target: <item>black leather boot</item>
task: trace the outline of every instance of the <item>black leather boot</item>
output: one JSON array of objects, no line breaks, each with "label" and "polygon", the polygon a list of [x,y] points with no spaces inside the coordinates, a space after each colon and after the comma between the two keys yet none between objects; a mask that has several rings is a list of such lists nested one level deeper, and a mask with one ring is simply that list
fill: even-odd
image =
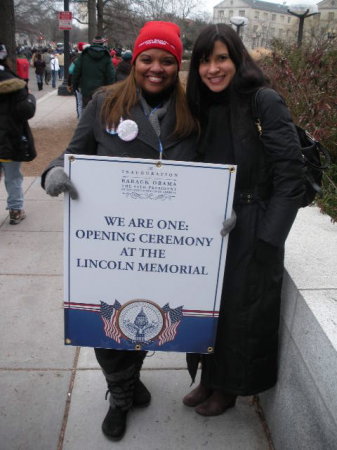
[{"label": "black leather boot", "polygon": [[108,389],[106,393],[106,399],[109,394],[110,407],[102,424],[102,432],[109,438],[115,440],[119,440],[124,436],[126,429],[127,414],[131,407],[132,407],[135,384],[137,380],[135,373],[135,366],[131,364],[131,366],[123,370],[109,374],[105,374],[108,386]]},{"label": "black leather boot", "polygon": [[112,407],[110,406],[106,416],[102,424],[102,430],[105,436],[113,440],[117,441],[121,439],[124,435],[126,430],[126,426],[127,416],[128,411],[124,411],[117,407]]},{"label": "black leather boot", "polygon": [[148,406],[151,400],[151,394],[144,384],[142,382],[139,378],[136,382],[134,389],[133,398],[133,406],[138,407],[144,407]]}]

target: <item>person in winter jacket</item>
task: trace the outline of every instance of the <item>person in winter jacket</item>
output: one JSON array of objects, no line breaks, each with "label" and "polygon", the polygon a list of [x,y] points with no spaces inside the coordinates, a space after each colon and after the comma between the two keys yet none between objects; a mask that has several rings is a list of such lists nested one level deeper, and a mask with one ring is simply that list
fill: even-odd
[{"label": "person in winter jacket", "polygon": [[64,76],[64,54],[62,50],[59,50],[57,56],[59,64],[59,80],[63,80]]},{"label": "person in winter jacket", "polygon": [[50,63],[52,82],[52,87],[55,88],[56,88],[56,81],[58,78],[59,71],[60,67],[59,66],[59,62],[57,57],[56,54],[52,54],[51,57]]},{"label": "person in winter jacket", "polygon": [[114,83],[115,79],[115,72],[113,67],[108,49],[104,46],[105,40],[99,36],[96,36],[91,45],[83,50],[82,53],[75,62],[72,78],[73,90],[81,90],[83,101],[83,109],[91,99],[94,91],[98,88]]},{"label": "person in winter jacket", "polygon": [[[183,398],[183,403],[204,416],[215,416],[234,406],[237,396],[255,395],[275,385],[277,377],[278,330],[285,241],[301,204],[301,199],[304,191],[303,164],[298,137],[288,109],[278,93],[269,87],[267,79],[252,59],[237,33],[227,24],[208,25],[196,40],[192,53],[187,85],[187,97],[193,114],[199,119],[201,127],[201,138],[199,144],[200,158],[207,163],[237,164],[237,176],[233,207],[237,216],[236,225],[229,237],[218,326],[214,353],[210,355],[187,354],[188,369],[194,381],[199,361],[203,364],[200,384]],[[253,115],[252,104],[258,91],[258,107],[262,128],[260,137]]]},{"label": "person in winter jacket", "polygon": [[48,86],[51,79],[51,68],[50,64],[51,58],[51,54],[46,47],[43,51],[42,55],[42,59],[45,63],[45,71],[44,75],[45,83]]},{"label": "person in winter jacket", "polygon": [[118,68],[117,67],[120,63],[122,60],[120,52],[116,50],[112,49],[110,52],[111,58],[114,68]]},{"label": "person in winter jacket", "polygon": [[117,82],[122,80],[126,78],[129,74],[131,70],[132,64],[131,66],[132,52],[128,50],[122,53],[122,60],[118,65],[116,69],[116,80]]},{"label": "person in winter jacket", "polygon": [[[188,109],[185,94],[178,76],[182,58],[182,45],[179,26],[169,22],[149,22],[144,25],[135,41],[131,73],[124,81],[106,87],[98,91],[83,113],[73,138],[65,153],[152,159],[163,159],[191,161],[195,156],[197,125]],[[127,415],[132,406],[146,406],[151,401],[151,395],[140,379],[140,372],[146,352],[95,348],[95,354],[105,376],[110,396],[110,406],[102,425],[103,433],[108,437],[115,440],[121,439],[125,432]],[[63,154],[49,166],[42,176],[42,186],[49,195],[56,196],[68,190],[72,198],[76,199],[79,193],[62,168],[64,158]],[[125,124],[129,128],[132,124],[133,136],[126,138],[122,131]]]},{"label": "person in winter jacket", "polygon": [[83,42],[78,42],[77,47],[78,53],[74,53],[71,58],[71,63],[68,70],[68,78],[67,83],[69,92],[73,92],[75,94],[76,102],[76,108],[77,118],[79,119],[81,116],[83,108],[83,99],[82,94],[78,86],[74,89],[73,82],[73,74],[75,67],[75,63],[79,56],[85,48],[89,47],[90,45],[89,43]]},{"label": "person in winter jacket", "polygon": [[38,87],[38,90],[42,90],[43,88],[43,82],[45,69],[46,65],[44,61],[43,61],[40,53],[36,53],[36,55],[34,58],[34,63],[36,78],[37,83]]},{"label": "person in winter jacket", "polygon": [[[31,134],[23,137],[23,130],[25,122],[35,114],[36,102],[34,96],[28,93],[26,82],[15,75],[10,68],[7,61],[7,51],[4,44],[0,44],[0,172],[4,171],[4,179],[7,192],[7,209],[9,210],[10,222],[11,226],[17,224],[25,218],[25,212],[23,208],[24,198],[22,186],[23,177],[20,171],[20,167],[21,163],[18,154],[21,139],[33,140]],[[28,144],[33,145],[33,141]]]},{"label": "person in winter jacket", "polygon": [[24,80],[27,84],[28,86],[29,78],[29,69],[30,65],[28,60],[25,54],[23,54],[21,49],[21,52],[17,55],[16,62],[16,72],[17,76]]}]

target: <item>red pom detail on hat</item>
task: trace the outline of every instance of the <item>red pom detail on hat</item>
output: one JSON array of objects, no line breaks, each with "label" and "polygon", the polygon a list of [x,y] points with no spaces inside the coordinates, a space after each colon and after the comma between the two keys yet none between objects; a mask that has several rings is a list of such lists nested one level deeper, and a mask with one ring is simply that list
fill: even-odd
[{"label": "red pom detail on hat", "polygon": [[148,49],[156,48],[168,51],[170,53],[177,59],[178,65],[180,67],[182,58],[183,48],[182,42],[180,38],[180,29],[178,25],[172,22],[156,21],[150,21],[144,25],[135,41],[133,52],[132,63],[134,62],[139,54]]},{"label": "red pom detail on hat", "polygon": [[107,43],[107,39],[104,38],[100,36],[95,36],[92,42],[94,44],[98,44],[103,45],[106,41]]},{"label": "red pom detail on hat", "polygon": [[85,44],[86,45],[88,44],[85,42],[78,42],[77,47],[78,51],[82,52],[84,48]]}]

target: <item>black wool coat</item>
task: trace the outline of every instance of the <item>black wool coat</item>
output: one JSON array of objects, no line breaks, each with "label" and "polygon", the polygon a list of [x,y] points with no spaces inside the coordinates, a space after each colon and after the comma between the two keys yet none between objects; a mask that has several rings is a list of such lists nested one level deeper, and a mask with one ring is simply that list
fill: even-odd
[{"label": "black wool coat", "polygon": [[18,160],[17,154],[20,141],[25,125],[29,133],[28,138],[30,141],[30,147],[34,146],[33,138],[26,121],[34,116],[36,107],[36,101],[34,96],[28,93],[25,81],[19,78],[7,68],[0,69],[0,70],[0,159],[7,160]]},{"label": "black wool coat", "polygon": [[[300,205],[304,189],[303,174],[303,165],[298,138],[288,110],[281,97],[273,89],[263,89],[259,95],[259,110],[263,132],[260,140],[252,112],[252,99],[249,95],[241,96],[232,92],[230,97],[230,124],[232,151],[237,167],[237,179],[235,192],[234,209],[237,215],[236,226],[229,236],[227,255],[215,349],[214,355],[187,354],[188,366],[191,376],[195,377],[198,360],[203,360],[202,383],[210,388],[217,389],[236,395],[252,395],[272,387],[277,379],[278,334],[280,307],[280,299],[283,271],[284,244]],[[209,108],[209,119],[214,112],[219,113],[219,105]],[[212,127],[212,120],[208,120],[208,126]]]}]

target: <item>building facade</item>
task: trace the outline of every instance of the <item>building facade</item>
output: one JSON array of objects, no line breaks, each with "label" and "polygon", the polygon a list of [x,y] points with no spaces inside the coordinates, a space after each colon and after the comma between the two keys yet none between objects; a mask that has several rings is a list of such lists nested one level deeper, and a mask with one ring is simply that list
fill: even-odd
[{"label": "building facade", "polygon": [[320,12],[320,18],[319,22],[320,30],[323,35],[327,35],[328,38],[337,38],[337,0],[324,0],[320,2],[317,5]]},{"label": "building facade", "polygon": [[[231,23],[230,18],[237,16],[246,17],[248,20],[248,24],[239,28],[240,34],[244,41],[246,46],[252,49],[260,47],[269,47],[271,41],[275,38],[292,42],[296,42],[298,30],[299,19],[288,12],[288,8],[285,3],[279,4],[258,0],[224,0],[213,8],[213,23]],[[322,14],[313,16],[305,20],[305,33],[313,35],[313,31],[327,35],[333,36],[336,31],[337,15],[337,0],[324,0],[317,4],[318,10]]]}]

